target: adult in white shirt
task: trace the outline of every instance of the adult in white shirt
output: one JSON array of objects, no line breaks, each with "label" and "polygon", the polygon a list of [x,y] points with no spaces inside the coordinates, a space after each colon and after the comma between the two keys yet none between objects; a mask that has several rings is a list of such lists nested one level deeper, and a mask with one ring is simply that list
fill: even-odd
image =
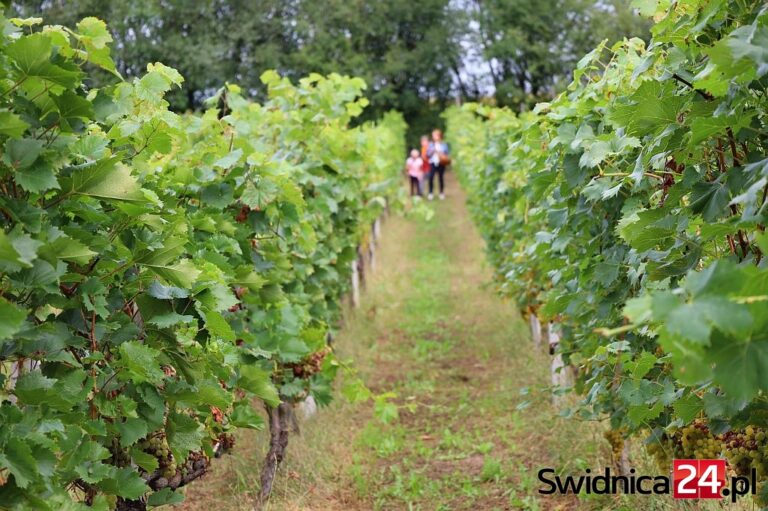
[{"label": "adult in white shirt", "polygon": [[428,197],[429,201],[433,199],[434,185],[434,178],[436,174],[438,179],[440,198],[441,200],[445,198],[444,189],[444,176],[446,165],[451,161],[448,157],[449,151],[448,145],[443,140],[441,130],[437,129],[432,131],[432,141],[429,145],[427,151],[427,155],[430,165],[430,170],[428,174],[429,192]]}]

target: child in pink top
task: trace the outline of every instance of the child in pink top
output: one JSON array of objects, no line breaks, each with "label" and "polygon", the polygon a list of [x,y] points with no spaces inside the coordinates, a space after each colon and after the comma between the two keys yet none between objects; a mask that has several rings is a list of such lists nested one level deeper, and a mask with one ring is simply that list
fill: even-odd
[{"label": "child in pink top", "polygon": [[424,175],[423,168],[424,163],[417,149],[412,149],[409,157],[406,161],[406,170],[408,174],[410,182],[410,192],[411,196],[418,194],[420,197],[422,194],[421,183]]}]

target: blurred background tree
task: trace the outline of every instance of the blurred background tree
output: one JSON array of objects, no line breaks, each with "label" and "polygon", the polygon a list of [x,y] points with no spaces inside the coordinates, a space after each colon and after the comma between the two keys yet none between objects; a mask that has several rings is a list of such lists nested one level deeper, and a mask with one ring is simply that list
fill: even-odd
[{"label": "blurred background tree", "polygon": [[538,101],[551,98],[569,83],[571,71],[582,57],[604,39],[615,41],[624,37],[645,36],[649,25],[629,8],[629,2],[622,0],[470,0],[462,5],[471,12],[467,35],[470,45],[478,47],[485,58],[488,75],[492,81],[495,100],[499,104],[521,108],[531,107]]},{"label": "blurred background tree", "polygon": [[[264,92],[258,76],[269,68],[296,79],[311,72],[351,74],[366,79],[370,104],[361,120],[376,118],[389,109],[401,110],[410,126],[409,144],[416,144],[419,135],[441,124],[440,114],[448,102],[481,98],[518,108],[528,108],[538,100],[550,98],[567,84],[573,64],[605,37],[612,40],[627,36],[646,36],[646,23],[629,8],[629,0],[180,0],[12,0],[10,12],[21,17],[42,16],[48,24],[74,25],[86,15],[105,19],[114,38],[113,53],[118,71],[127,78],[143,72],[147,62],[161,61],[178,69],[185,78],[184,88],[169,98],[175,110],[196,109],[226,81],[238,83],[257,99]],[[110,80],[106,75],[97,75],[96,81]]]}]

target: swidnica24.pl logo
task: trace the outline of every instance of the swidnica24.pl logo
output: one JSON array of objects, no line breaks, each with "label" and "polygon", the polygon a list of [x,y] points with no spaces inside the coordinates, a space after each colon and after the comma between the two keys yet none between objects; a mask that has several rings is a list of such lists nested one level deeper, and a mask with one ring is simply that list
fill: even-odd
[{"label": "swidnica24.pl logo", "polygon": [[719,459],[692,460],[686,459],[675,459],[673,463],[672,477],[665,475],[639,475],[633,468],[628,475],[613,475],[607,466],[601,474],[595,474],[588,468],[583,475],[560,477],[552,468],[544,468],[538,471],[538,479],[543,485],[539,490],[540,494],[549,495],[557,493],[593,494],[662,495],[671,495],[676,499],[720,499],[728,496],[733,503],[741,496],[756,493],[757,483],[756,472],[753,468],[750,477],[737,476],[727,477],[725,460]]}]

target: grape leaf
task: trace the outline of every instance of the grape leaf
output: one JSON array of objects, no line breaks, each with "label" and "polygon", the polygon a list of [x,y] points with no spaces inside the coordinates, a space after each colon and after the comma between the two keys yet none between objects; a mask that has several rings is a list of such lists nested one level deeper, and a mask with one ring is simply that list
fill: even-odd
[{"label": "grape leaf", "polygon": [[0,322],[0,341],[10,338],[20,330],[27,316],[27,312],[1,297],[0,298],[0,318],[3,318]]},{"label": "grape leaf", "polygon": [[2,450],[0,450],[0,466],[7,468],[14,477],[17,485],[21,488],[25,488],[40,475],[37,462],[32,454],[32,450],[26,442],[16,437],[11,437],[6,442]]}]

